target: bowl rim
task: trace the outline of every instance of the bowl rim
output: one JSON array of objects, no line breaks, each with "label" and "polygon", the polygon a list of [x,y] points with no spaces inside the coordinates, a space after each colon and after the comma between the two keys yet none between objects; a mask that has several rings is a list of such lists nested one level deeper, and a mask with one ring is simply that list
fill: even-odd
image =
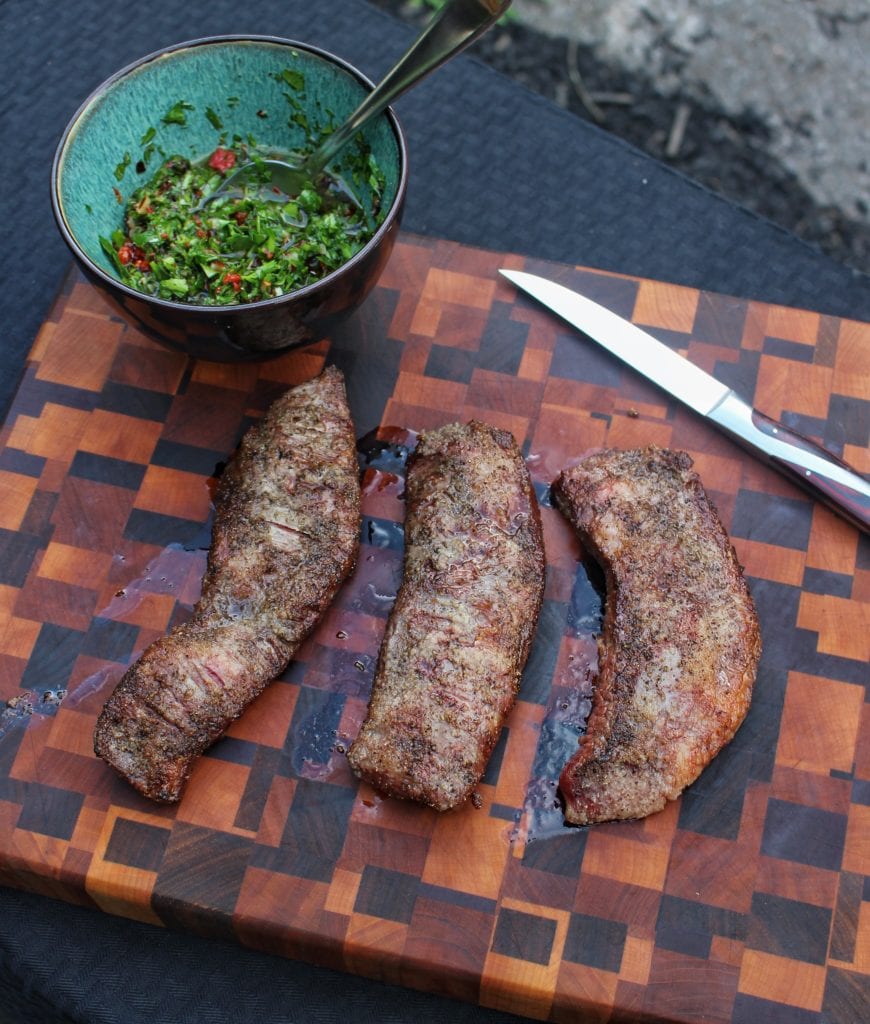
[{"label": "bowl rim", "polygon": [[130,298],[178,313],[182,312],[196,318],[235,317],[284,305],[310,296],[367,258],[393,226],[402,208],[407,191],[408,169],[408,154],[404,131],[391,105],[382,112],[387,117],[397,143],[399,162],[399,174],[396,193],[382,224],[362,248],[349,259],[324,277],[285,294],[251,302],[222,305],[207,305],[168,300],[135,289],[108,273],[91,259],[78,242],[67,222],[59,194],[60,171],[67,144],[82,117],[92,104],[112,86],[135,70],[174,52],[200,46],[238,42],[264,42],[303,50],[336,65],[349,73],[371,92],[375,87],[374,82],[347,60],[317,45],[277,36],[247,33],[200,37],[168,45],[137,59],[118,70],[100,83],[83,101],[65,126],[54,152],[50,181],[50,195],[52,210],[61,235],[74,256],[94,275],[107,285],[117,289]]}]

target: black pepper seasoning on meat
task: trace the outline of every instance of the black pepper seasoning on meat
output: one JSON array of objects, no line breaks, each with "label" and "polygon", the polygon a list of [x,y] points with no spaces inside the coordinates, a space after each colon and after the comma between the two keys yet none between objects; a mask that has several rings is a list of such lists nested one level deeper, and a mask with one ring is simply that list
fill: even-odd
[{"label": "black pepper seasoning on meat", "polygon": [[511,434],[473,420],[468,425],[452,424],[422,435],[409,461],[406,485],[405,561],[403,581],[384,636],[366,720],[348,755],[354,772],[388,795],[419,801],[444,811],[465,801],[480,780],[517,693],[542,603],[545,567],[540,516],[526,466]]},{"label": "black pepper seasoning on meat", "polygon": [[357,559],[360,522],[360,492],[354,428],[347,405],[342,372],[329,366],[319,377],[286,392],[248,433],[223,473],[216,498],[212,543],[200,598],[191,618],[151,645],[123,677],[100,714],[95,731],[95,751],[142,794],[157,801],[176,802],[195,761],[285,667],[324,612]]}]

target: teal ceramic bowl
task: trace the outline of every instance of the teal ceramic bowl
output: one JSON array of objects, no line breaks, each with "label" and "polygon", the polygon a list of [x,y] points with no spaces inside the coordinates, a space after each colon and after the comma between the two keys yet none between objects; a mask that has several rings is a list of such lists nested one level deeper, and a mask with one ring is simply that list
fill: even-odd
[{"label": "teal ceramic bowl", "polygon": [[[113,75],[88,98],[70,121],[57,147],[51,175],[51,202],[60,232],[86,274],[121,312],[156,340],[200,358],[222,361],[248,361],[274,356],[298,344],[327,335],[335,322],[354,312],[372,289],[387,261],[397,235],[406,192],[407,156],[403,132],[390,109],[364,128],[365,139],[387,182],[379,213],[383,218],[373,237],[349,261],[316,282],[280,296],[239,305],[205,306],[144,295],[121,282],[100,241],[123,227],[123,207],[131,193],[151,178],[161,155],[179,154],[195,161],[210,155],[225,137],[253,137],[259,147],[286,151],[305,147],[323,128],[338,127],[374,86],[365,76],[337,56],[303,43],[263,36],[218,36],[181,43],[145,57]],[[288,98],[288,80],[296,83],[292,105]]]}]

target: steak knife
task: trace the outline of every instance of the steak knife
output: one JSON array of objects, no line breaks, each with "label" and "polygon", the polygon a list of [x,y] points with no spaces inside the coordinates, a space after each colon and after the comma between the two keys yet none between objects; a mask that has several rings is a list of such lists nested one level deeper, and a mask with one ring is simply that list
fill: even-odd
[{"label": "steak knife", "polygon": [[732,390],[643,330],[592,300],[558,283],[533,274],[501,268],[502,275],[648,379],[682,402],[830,507],[859,530],[870,534],[870,483],[845,463],[816,443],[751,407]]}]

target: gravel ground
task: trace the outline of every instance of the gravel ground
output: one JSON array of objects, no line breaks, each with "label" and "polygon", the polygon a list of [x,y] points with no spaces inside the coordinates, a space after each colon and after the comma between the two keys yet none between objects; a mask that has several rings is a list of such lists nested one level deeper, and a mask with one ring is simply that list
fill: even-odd
[{"label": "gravel ground", "polygon": [[[475,44],[471,53],[529,88],[624,139],[714,191],[780,225],[842,263],[870,273],[870,212],[866,203],[870,173],[870,115],[866,104],[870,10],[865,0],[698,0],[516,0],[512,14]],[[432,9],[420,0],[374,0],[374,4],[418,25],[430,18]]]}]

